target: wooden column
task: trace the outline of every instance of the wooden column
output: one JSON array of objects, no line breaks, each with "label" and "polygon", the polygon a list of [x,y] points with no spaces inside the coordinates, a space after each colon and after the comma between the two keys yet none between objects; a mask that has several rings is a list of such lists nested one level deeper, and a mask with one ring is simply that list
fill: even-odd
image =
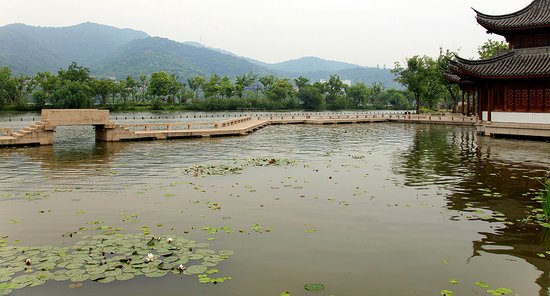
[{"label": "wooden column", "polygon": [[493,88],[489,88],[488,93],[488,113],[487,121],[491,122],[491,112],[493,109],[493,94],[494,96]]},{"label": "wooden column", "polygon": [[471,114],[471,106],[472,106],[470,102],[471,96],[471,92],[472,91],[468,90],[467,95],[468,106],[467,109],[467,116],[470,116]]},{"label": "wooden column", "polygon": [[485,96],[485,92],[479,89],[477,91],[477,97],[476,97],[478,108],[477,115],[480,119],[482,116],[482,102],[481,98]]},{"label": "wooden column", "polygon": [[542,110],[543,112],[547,111],[548,106],[546,106],[546,101],[547,97],[546,92],[546,88],[543,86],[542,85],[543,89],[543,96],[542,101],[543,99],[542,106]]},{"label": "wooden column", "polygon": [[466,91],[462,90],[462,106],[461,111],[462,115],[465,115],[466,111],[465,113],[465,102],[464,98],[465,92]]}]

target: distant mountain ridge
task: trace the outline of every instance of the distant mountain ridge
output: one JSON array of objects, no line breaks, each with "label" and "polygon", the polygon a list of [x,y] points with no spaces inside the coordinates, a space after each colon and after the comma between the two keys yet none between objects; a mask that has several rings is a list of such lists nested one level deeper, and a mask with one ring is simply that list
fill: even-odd
[{"label": "distant mountain ridge", "polygon": [[259,75],[273,74],[278,76],[292,78],[303,76],[315,81],[326,79],[333,74],[337,74],[343,79],[368,83],[381,82],[387,87],[398,87],[389,70],[358,66],[353,64],[327,60],[315,57],[306,57],[273,64],[266,63],[238,55],[222,49],[213,48],[194,42],[178,42],[164,38],[152,37],[141,31],[130,29],[121,29],[114,27],[89,22],[67,27],[37,27],[20,24],[12,24],[0,27],[0,66],[8,66],[15,72],[31,75],[45,71],[55,72],[73,62],[90,68],[94,75],[122,79],[129,75],[137,76],[162,70],[176,74],[182,79],[197,75],[208,76],[214,74],[232,77],[241,74],[253,72]]}]

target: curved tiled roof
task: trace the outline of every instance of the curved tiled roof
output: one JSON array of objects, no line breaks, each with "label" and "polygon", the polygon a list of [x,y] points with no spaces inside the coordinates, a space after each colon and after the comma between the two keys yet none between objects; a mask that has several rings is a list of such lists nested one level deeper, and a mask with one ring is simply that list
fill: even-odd
[{"label": "curved tiled roof", "polygon": [[475,10],[477,14],[477,19],[478,23],[489,30],[501,30],[522,29],[533,28],[550,27],[550,0],[535,0],[525,8],[517,12],[509,14],[497,16],[487,15]]},{"label": "curved tiled roof", "polygon": [[550,77],[550,47],[539,47],[541,48],[521,49],[514,49],[509,52],[493,58],[484,60],[469,60],[458,57],[456,61],[452,61],[450,69],[456,74],[460,76],[472,76],[482,78],[527,78]]}]

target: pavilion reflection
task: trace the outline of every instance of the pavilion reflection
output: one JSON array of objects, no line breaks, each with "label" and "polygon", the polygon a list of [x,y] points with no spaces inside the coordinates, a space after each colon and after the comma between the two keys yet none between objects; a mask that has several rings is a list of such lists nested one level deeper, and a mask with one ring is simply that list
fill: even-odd
[{"label": "pavilion reflection", "polygon": [[[484,137],[477,138],[474,129],[448,129],[441,127],[430,127],[416,126],[414,139],[410,148],[399,157],[393,170],[403,175],[408,186],[443,185],[452,192],[446,196],[447,208],[458,213],[450,218],[454,220],[479,219],[474,212],[478,209],[488,212],[504,214],[508,223],[501,223],[492,233],[480,232],[482,238],[472,242],[473,250],[472,257],[480,256],[484,253],[499,254],[520,258],[533,265],[542,275],[535,281],[540,287],[539,295],[550,296],[550,261],[537,255],[550,250],[550,231],[531,221],[523,220],[530,215],[532,209],[541,206],[532,200],[533,190],[543,187],[537,177],[542,177],[550,171],[550,147],[549,143],[491,139]],[[495,218],[488,221],[498,222]]]}]

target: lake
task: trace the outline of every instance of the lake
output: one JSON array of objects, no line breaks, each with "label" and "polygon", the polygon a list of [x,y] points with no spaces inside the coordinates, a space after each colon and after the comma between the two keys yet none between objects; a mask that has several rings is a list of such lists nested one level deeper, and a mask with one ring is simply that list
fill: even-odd
[{"label": "lake", "polygon": [[[541,186],[538,179],[550,172],[550,143],[479,137],[473,127],[391,123],[362,124],[317,126],[297,125],[270,126],[247,136],[143,142],[95,143],[93,127],[57,127],[54,146],[0,149],[0,263],[10,267],[0,274],[0,287],[14,295],[229,295],[280,295],[287,290],[292,295],[439,295],[442,290],[453,291],[455,295],[488,295],[487,290],[510,289],[514,295],[547,295],[550,287],[550,237],[548,230],[529,217],[540,204],[532,200]],[[213,113],[112,113],[118,122],[166,121],[203,120]],[[0,127],[20,127],[28,125],[36,114],[0,114]],[[161,265],[181,261],[187,270],[181,273]],[[152,253],[154,260],[146,263],[147,253]],[[137,250],[125,255],[120,250]],[[19,287],[7,287],[15,281]],[[167,243],[168,236],[176,241]]]}]

